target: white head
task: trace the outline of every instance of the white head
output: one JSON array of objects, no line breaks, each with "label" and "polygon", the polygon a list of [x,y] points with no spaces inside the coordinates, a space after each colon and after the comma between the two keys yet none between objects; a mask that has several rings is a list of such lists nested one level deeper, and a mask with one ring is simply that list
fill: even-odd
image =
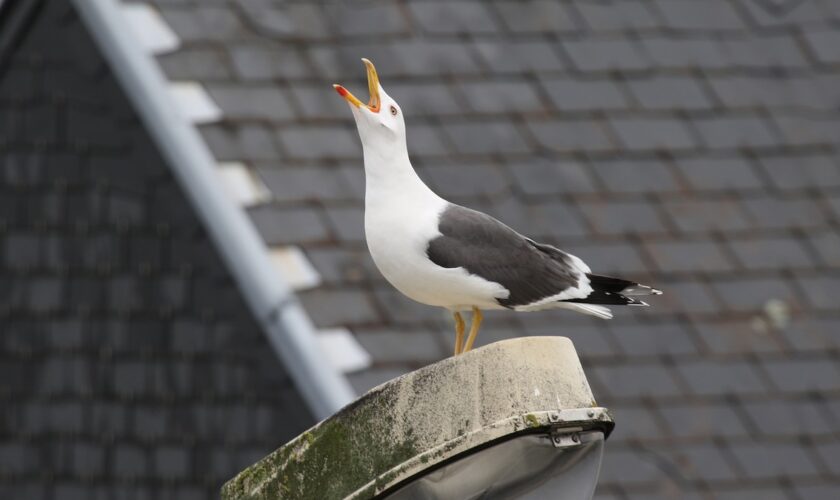
[{"label": "white head", "polygon": [[335,84],[334,88],[348,103],[355,119],[364,150],[366,155],[370,154],[388,158],[397,155],[407,154],[405,124],[401,108],[384,90],[381,86],[373,63],[367,59],[362,58],[367,70],[368,87],[370,96],[367,106],[341,85]]}]

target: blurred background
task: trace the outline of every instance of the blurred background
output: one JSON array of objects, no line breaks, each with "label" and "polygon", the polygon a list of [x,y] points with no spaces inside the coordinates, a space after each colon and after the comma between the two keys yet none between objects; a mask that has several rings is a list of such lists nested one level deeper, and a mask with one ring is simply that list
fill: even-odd
[{"label": "blurred background", "polygon": [[[360,56],[373,59],[385,90],[400,103],[407,119],[409,149],[418,174],[442,196],[493,215],[530,236],[583,257],[598,273],[619,275],[664,289],[651,308],[617,309],[609,322],[560,311],[529,314],[488,313],[478,344],[525,335],[564,335],[574,340],[599,404],[613,410],[618,425],[607,446],[597,498],[840,499],[840,2],[832,0],[643,0],[302,2],[259,0],[90,1],[84,17],[78,2],[6,1],[0,11],[0,498],[208,498],[240,470],[316,422],[292,370],[275,354],[235,266],[224,258],[206,215],[184,189],[210,181],[221,185],[232,202],[223,206],[248,213],[272,266],[264,272],[293,288],[313,325],[327,367],[345,375],[358,393],[452,353],[452,324],[448,313],[410,302],[384,282],[368,257],[363,231],[364,177],[360,144],[347,105],[330,87],[338,81],[362,98],[366,87]],[[125,85],[125,62],[94,34],[110,30],[147,57],[172,113],[141,119],[144,99]],[[185,175],[164,151],[155,129],[171,123],[188,123],[215,161],[212,178]],[[120,13],[116,18],[90,16],[98,9]]]}]

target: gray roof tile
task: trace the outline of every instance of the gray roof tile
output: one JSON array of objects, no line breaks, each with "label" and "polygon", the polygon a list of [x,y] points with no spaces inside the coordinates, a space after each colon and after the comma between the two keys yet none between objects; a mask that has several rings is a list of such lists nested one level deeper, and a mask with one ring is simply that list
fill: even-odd
[{"label": "gray roof tile", "polygon": [[493,165],[464,163],[456,169],[452,169],[450,165],[429,165],[422,169],[430,183],[441,196],[448,197],[455,197],[489,195],[496,195],[508,191],[508,183],[499,168]]},{"label": "gray roof tile", "polygon": [[810,400],[777,400],[766,401],[747,401],[741,404],[751,420],[761,432],[769,437],[796,436],[803,436],[811,434],[827,434],[837,430],[837,426],[827,414],[824,409]]},{"label": "gray roof tile", "polygon": [[380,319],[378,313],[367,296],[347,290],[314,289],[299,293],[300,300],[307,309],[321,311],[318,315],[312,318],[316,326],[320,328],[326,328],[347,325],[354,325],[374,323]]},{"label": "gray roof tile", "polygon": [[840,366],[835,359],[818,358],[814,359],[801,359],[767,360],[763,362],[763,367],[772,381],[781,391],[792,392],[834,391],[840,388]]},{"label": "gray roof tile", "polygon": [[840,166],[836,157],[821,155],[798,155],[794,157],[787,156],[773,157],[760,157],[760,163],[768,174],[773,184],[778,190],[799,190],[815,188],[820,189],[827,189],[840,187]]},{"label": "gray roof tile", "polygon": [[645,397],[656,398],[675,396],[681,394],[681,389],[670,373],[669,369],[657,363],[648,363],[639,362],[630,364],[626,363],[593,366],[589,371],[589,376],[600,382],[599,388],[603,388],[611,397],[605,399],[604,403],[609,407],[609,399],[633,399]]},{"label": "gray roof tile", "polygon": [[755,278],[732,277],[715,281],[712,286],[728,309],[735,311],[759,311],[771,300],[780,300],[796,304],[797,293],[786,280],[778,278]]},{"label": "gray roof tile", "polygon": [[397,331],[389,329],[370,329],[360,328],[355,333],[357,339],[366,350],[378,361],[384,363],[402,362],[407,363],[425,363],[434,362],[449,354],[448,346],[443,346],[438,340],[438,334],[428,330],[411,330],[401,329]]},{"label": "gray roof tile", "polygon": [[584,255],[588,264],[599,273],[609,275],[636,275],[648,273],[649,267],[643,259],[637,246],[623,241],[610,244],[599,243],[569,244],[562,244],[564,251],[577,255]]},{"label": "gray roof tile", "polygon": [[164,446],[154,450],[152,454],[152,462],[156,475],[166,478],[182,478],[188,475],[190,466],[189,462],[190,458],[186,450],[180,447],[170,446]]},{"label": "gray roof tile", "polygon": [[590,168],[595,172],[609,191],[617,193],[641,193],[679,191],[678,181],[665,164],[657,159],[648,159],[646,160],[623,160],[595,161],[591,162]]},{"label": "gray roof tile", "polygon": [[722,401],[710,402],[701,402],[696,400],[687,403],[663,405],[660,409],[661,414],[673,434],[681,438],[694,438],[711,435],[717,435],[727,438],[746,436],[749,432],[748,428],[733,406]]},{"label": "gray roof tile", "polygon": [[659,467],[656,459],[643,451],[637,451],[622,449],[615,449],[608,453],[604,454],[599,482],[620,484],[626,487],[662,479],[663,474]]},{"label": "gray roof tile", "polygon": [[256,0],[239,4],[238,12],[254,31],[263,37],[279,37],[312,40],[324,39],[330,36],[332,27],[326,14],[326,10],[320,5],[301,3],[296,3],[277,5],[265,0]]},{"label": "gray roof tile", "polygon": [[250,209],[249,214],[261,235],[270,245],[283,244],[290,244],[323,240],[328,237],[328,231],[322,216],[317,210],[301,207],[300,208],[279,210],[268,204]]},{"label": "gray roof tile", "polygon": [[444,128],[455,148],[458,152],[468,154],[517,153],[522,153],[528,151],[526,143],[513,124],[506,120],[485,120],[481,122],[457,123],[445,123]]},{"label": "gray roof tile", "polygon": [[227,119],[243,119],[284,121],[294,117],[294,112],[287,97],[285,92],[273,85],[258,85],[248,86],[224,84],[211,84],[207,89],[211,97],[221,108]]},{"label": "gray roof tile", "polygon": [[783,352],[786,348],[785,343],[767,326],[767,322],[763,316],[754,316],[749,319],[743,319],[712,323],[708,322],[700,325],[696,329],[703,343],[712,353],[725,355],[732,354],[776,353]]},{"label": "gray roof tile", "polygon": [[332,90],[325,85],[316,87],[304,84],[293,84],[289,88],[290,101],[294,103],[292,107],[301,117],[311,120],[337,120],[347,116],[348,106],[345,102],[333,98]]},{"label": "gray roof tile", "polygon": [[799,47],[798,41],[792,36],[788,34],[780,34],[742,39],[726,39],[722,40],[724,54],[733,66],[744,68],[801,68],[808,67],[808,62]]},{"label": "gray roof tile", "polygon": [[[690,278],[662,280],[657,281],[657,286],[664,291],[664,295],[657,300],[656,308],[664,311],[706,314],[719,312],[720,307],[709,286],[694,278]],[[704,325],[704,329],[710,327]]]},{"label": "gray roof tile", "polygon": [[548,200],[546,201],[534,202],[523,207],[522,214],[526,219],[510,223],[515,227],[524,228],[531,228],[531,234],[542,238],[583,236],[588,233],[578,213],[571,204],[556,200]]},{"label": "gray roof tile", "polygon": [[402,42],[397,42],[392,45],[392,49],[397,60],[402,62],[404,73],[409,75],[472,74],[478,72],[478,66],[469,48],[463,44],[455,42],[430,40],[422,43],[416,41]]},{"label": "gray roof tile", "polygon": [[733,480],[739,479],[740,475],[719,445],[712,443],[682,445],[677,447],[671,446],[664,446],[655,448],[671,465],[677,469],[682,477],[688,479],[699,479],[707,482]]},{"label": "gray roof tile", "polygon": [[330,5],[325,9],[334,20],[332,24],[339,34],[350,36],[391,36],[407,33],[411,28],[403,9],[397,4],[368,3],[356,4],[340,4]]},{"label": "gray roof tile", "polygon": [[291,157],[303,159],[351,158],[357,158],[361,150],[355,132],[344,127],[334,126],[311,126],[309,127],[297,127],[278,129],[277,136],[279,141]]},{"label": "gray roof tile", "polygon": [[620,346],[623,352],[629,356],[654,356],[662,354],[670,354],[677,355],[692,354],[697,352],[697,347],[692,338],[690,333],[686,332],[686,327],[676,322],[669,322],[665,323],[645,323],[618,327],[613,329],[613,337]]},{"label": "gray roof tile", "polygon": [[412,158],[416,158],[422,156],[437,156],[452,153],[451,148],[443,138],[440,127],[429,124],[415,124],[410,126],[411,134],[411,138],[408,142],[408,151]]},{"label": "gray roof tile", "polygon": [[562,46],[571,59],[576,69],[585,72],[598,72],[622,70],[642,70],[650,68],[650,62],[638,44],[626,39],[616,38],[597,38],[593,37],[562,42]]},{"label": "gray roof tile", "polygon": [[763,382],[757,368],[751,363],[740,361],[725,361],[699,360],[679,363],[677,367],[693,393],[700,396],[721,396],[733,394],[761,394],[767,392],[767,385]]},{"label": "gray roof tile", "polygon": [[[429,115],[439,116],[444,115],[457,115],[465,113],[466,109],[455,99],[453,89],[448,85],[442,82],[396,82],[387,84],[386,91],[398,102],[405,115],[411,117]],[[342,105],[342,113],[346,118],[346,111]],[[415,124],[411,124],[412,135]]]},{"label": "gray roof tile", "polygon": [[223,41],[247,37],[248,32],[239,19],[233,12],[224,7],[208,5],[192,6],[188,8],[179,8],[169,7],[161,9],[161,13],[166,22],[174,29],[180,39],[186,42],[202,42]]},{"label": "gray roof tile", "polygon": [[233,74],[230,63],[225,53],[216,50],[198,47],[184,48],[175,52],[162,55],[158,60],[168,76],[176,80],[195,80],[210,81],[230,78]]},{"label": "gray roof tile", "polygon": [[830,311],[837,311],[837,297],[834,295],[840,286],[840,277],[835,272],[830,275],[826,274],[815,276],[798,276],[798,281],[802,290],[804,290],[806,296],[814,308]]},{"label": "gray roof tile", "polygon": [[833,334],[840,325],[840,320],[833,318],[799,317],[792,319],[788,325],[779,332],[786,340],[793,349],[799,351],[824,351],[838,346],[840,343]]},{"label": "gray roof tile", "polygon": [[678,199],[668,200],[663,203],[665,211],[680,230],[687,233],[715,231],[736,231],[750,227],[750,222],[740,204],[733,200],[723,199],[709,200],[684,197]]},{"label": "gray roof tile", "polygon": [[493,33],[498,30],[493,17],[488,10],[488,6],[481,2],[474,0],[457,0],[444,4],[433,2],[424,2],[414,1],[409,4],[410,11],[414,18],[423,30],[429,33],[444,34],[482,34]]},{"label": "gray roof tile", "polygon": [[620,141],[626,149],[633,151],[638,150],[676,150],[693,149],[697,144],[685,121],[677,119],[653,117],[643,118],[635,117],[621,118],[613,118],[610,122]]},{"label": "gray roof tile", "polygon": [[[335,167],[304,166],[292,168],[277,168],[273,165],[257,166],[257,171],[275,199],[281,202],[298,202],[324,200],[338,200],[357,199],[361,193],[348,192],[346,174]],[[360,170],[359,175],[364,175]]]},{"label": "gray roof tile", "polygon": [[[403,326],[407,323],[416,323],[418,324],[430,321],[430,315],[428,310],[423,305],[409,299],[389,285],[384,283],[374,289],[373,297],[381,310],[390,323],[399,324]],[[449,314],[441,310],[436,310],[432,318],[439,320],[436,323],[449,318]],[[454,340],[454,330],[448,330],[442,328],[443,332],[450,332]]]},{"label": "gray roof tile", "polygon": [[149,459],[146,452],[141,446],[130,444],[116,446],[112,453],[110,461],[110,465],[112,472],[117,478],[126,479],[135,479],[144,477],[148,475],[149,467]]},{"label": "gray roof tile", "polygon": [[821,22],[825,20],[826,12],[815,2],[795,2],[785,1],[770,3],[766,3],[759,0],[737,0],[736,4],[742,7],[748,14],[750,19],[762,27],[793,27],[799,25]]},{"label": "gray roof tile", "polygon": [[521,2],[504,0],[496,2],[494,6],[509,30],[518,33],[544,33],[577,31],[579,27],[574,16],[565,4],[546,0],[529,0],[524,9]]},{"label": "gray roof tile", "polygon": [[827,202],[832,211],[835,220],[840,220],[840,195],[835,195],[827,198]]},{"label": "gray roof tile", "polygon": [[553,120],[529,120],[527,124],[540,146],[546,150],[558,152],[589,151],[607,151],[612,150],[616,147],[600,121],[584,119],[573,120],[569,119],[555,119]]},{"label": "gray roof tile", "polygon": [[829,30],[807,30],[803,35],[809,47],[819,61],[825,64],[835,64],[840,62],[840,54],[838,54],[837,47],[840,42],[840,33],[833,29]]},{"label": "gray roof tile", "polygon": [[785,144],[792,146],[823,145],[831,145],[837,143],[837,137],[830,132],[836,129],[840,123],[840,118],[828,115],[807,115],[777,112],[773,116]]},{"label": "gray roof tile", "polygon": [[797,484],[793,486],[799,498],[818,499],[831,500],[838,492],[838,485],[834,482],[827,482],[823,484]]},{"label": "gray roof tile", "polygon": [[840,457],[840,441],[834,440],[828,441],[828,440],[818,443],[815,447],[816,451],[824,464],[831,470],[833,474],[840,474],[840,461],[836,460],[839,455]]},{"label": "gray roof tile", "polygon": [[511,112],[538,112],[543,108],[535,89],[527,81],[516,81],[514,82],[488,82],[462,83],[458,88],[473,111],[490,113]]},{"label": "gray roof tile", "polygon": [[698,3],[691,0],[659,0],[653,3],[663,15],[665,26],[677,30],[735,30],[743,28],[744,24],[737,12],[729,3],[720,2],[710,3]]},{"label": "gray roof tile", "polygon": [[624,109],[628,107],[628,99],[620,86],[609,80],[597,79],[572,79],[568,77],[551,77],[540,80],[556,109],[563,111],[581,111],[619,109]]},{"label": "gray roof tile", "polygon": [[531,162],[510,165],[508,171],[523,194],[527,196],[549,196],[561,193],[586,193],[596,191],[596,186],[586,168],[578,162],[568,161],[552,161],[542,158],[533,158]]},{"label": "gray roof tile", "polygon": [[566,66],[550,42],[540,41],[506,39],[502,41],[494,41],[481,39],[474,42],[474,46],[487,70],[495,73],[553,71],[563,70]]},{"label": "gray roof tile", "polygon": [[825,222],[825,217],[819,206],[811,199],[781,199],[773,197],[764,197],[744,200],[743,205],[756,226],[764,228],[783,228],[802,227],[800,228],[819,226]]},{"label": "gray roof tile", "polygon": [[747,239],[729,239],[729,246],[743,266],[749,269],[780,269],[813,267],[813,262],[806,249],[798,239],[780,237],[755,237]]},{"label": "gray roof tile", "polygon": [[222,125],[213,125],[205,126],[200,129],[207,141],[212,144],[211,149],[218,161],[265,160],[275,160],[282,155],[279,150],[273,132],[263,125],[253,124],[230,127]]},{"label": "gray roof tile", "polygon": [[677,38],[666,36],[646,36],[641,41],[642,45],[656,67],[667,69],[717,69],[726,67],[729,63],[721,55],[722,48],[719,40],[710,38]]},{"label": "gray roof tile", "polygon": [[299,78],[309,76],[311,71],[303,54],[298,49],[284,45],[256,44],[239,44],[228,47],[229,58],[234,71],[238,79],[245,81],[263,81],[277,79]]},{"label": "gray roof tile", "polygon": [[364,212],[362,204],[355,204],[353,205],[335,205],[325,209],[325,213],[330,226],[332,234],[342,243],[356,243],[361,244],[365,242],[364,233]]},{"label": "gray roof tile", "polygon": [[721,245],[713,241],[705,240],[692,240],[682,239],[674,241],[645,241],[645,247],[650,255],[652,260],[661,271],[666,273],[699,271],[712,272],[728,271],[733,269],[731,259],[727,257]]},{"label": "gray roof tile", "polygon": [[591,29],[597,32],[627,30],[644,30],[656,28],[659,24],[654,11],[650,2],[635,0],[610,3],[599,3],[580,1],[574,3],[575,8],[580,14]]},{"label": "gray roof tile", "polygon": [[664,222],[653,204],[646,201],[614,201],[612,202],[583,202],[579,204],[581,211],[597,233],[604,234],[661,233],[665,231]]},{"label": "gray roof tile", "polygon": [[810,235],[810,243],[816,250],[821,259],[823,264],[835,268],[840,267],[840,234],[830,231],[816,233]]},{"label": "gray roof tile", "polygon": [[710,118],[696,118],[692,122],[698,131],[706,147],[713,149],[732,149],[748,147],[760,148],[775,145],[777,141],[770,125],[764,120],[757,116],[739,115],[731,116],[717,116]]},{"label": "gray roof tile", "polygon": [[610,440],[616,442],[624,442],[635,439],[644,440],[654,437],[659,438],[663,437],[663,426],[653,410],[646,405],[635,404],[631,405],[611,404],[610,409],[616,421],[621,421],[622,425],[616,427],[610,437]]},{"label": "gray roof tile", "polygon": [[742,157],[703,157],[701,158],[681,159],[676,162],[683,176],[688,179],[691,186],[696,190],[758,190],[766,188],[764,183],[752,165]]},{"label": "gray roof tile", "polygon": [[807,453],[799,445],[787,443],[772,443],[762,442],[760,443],[728,444],[729,449],[739,462],[748,477],[763,478],[792,477],[804,475],[815,475],[817,471],[817,466]]},{"label": "gray roof tile", "polygon": [[655,76],[650,78],[640,79],[633,79],[628,81],[628,87],[635,98],[645,109],[660,110],[700,110],[710,108],[713,104],[699,81],[695,78],[682,76]]}]

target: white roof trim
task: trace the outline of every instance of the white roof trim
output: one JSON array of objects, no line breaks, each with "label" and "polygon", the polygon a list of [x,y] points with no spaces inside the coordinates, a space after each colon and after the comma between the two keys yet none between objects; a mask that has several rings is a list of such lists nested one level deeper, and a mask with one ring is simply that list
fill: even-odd
[{"label": "white roof trim", "polygon": [[254,174],[246,165],[240,162],[219,162],[217,170],[220,180],[226,191],[232,200],[244,206],[250,206],[264,202],[270,199],[271,193],[259,177]]},{"label": "white roof trim", "polygon": [[176,107],[184,118],[189,121],[196,124],[202,124],[215,122],[221,119],[223,115],[221,110],[200,83],[191,81],[169,82],[169,90]]},{"label": "white roof trim", "polygon": [[266,246],[242,208],[229,199],[214,170],[216,163],[208,147],[192,124],[179,114],[171,111],[175,106],[168,88],[168,83],[159,66],[132,36],[126,20],[115,0],[72,0],[75,7],[86,24],[151,136],[165,157],[222,256],[250,307],[314,415],[318,420],[327,417],[355,398],[355,394],[345,376],[329,363],[317,339],[314,326],[293,292],[274,272],[265,272],[273,266]]},{"label": "white roof trim", "polygon": [[372,357],[360,344],[352,333],[347,328],[321,329],[318,335],[319,342],[327,357],[332,363],[335,366],[345,373],[355,372],[370,367],[372,363]]},{"label": "white roof trim", "polygon": [[121,6],[122,12],[137,40],[147,51],[153,54],[162,54],[176,50],[180,45],[180,39],[163,19],[157,10],[144,3],[128,3]]},{"label": "white roof trim", "polygon": [[271,248],[271,256],[276,268],[287,282],[289,286],[295,290],[302,290],[314,288],[320,286],[322,282],[320,275],[300,248],[295,246],[289,246],[287,247],[275,247]]}]

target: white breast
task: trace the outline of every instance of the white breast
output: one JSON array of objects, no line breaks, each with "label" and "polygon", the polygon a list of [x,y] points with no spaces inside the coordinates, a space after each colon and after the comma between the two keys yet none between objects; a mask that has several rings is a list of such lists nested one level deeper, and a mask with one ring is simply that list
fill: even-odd
[{"label": "white breast", "polygon": [[474,306],[489,309],[501,309],[495,299],[508,297],[509,292],[500,285],[470,274],[462,268],[449,269],[438,266],[428,259],[427,250],[429,241],[440,235],[438,228],[439,216],[448,203],[429,190],[402,190],[397,196],[391,190],[378,190],[374,193],[368,192],[366,196],[365,221],[366,240],[375,264],[386,279],[396,288],[411,299],[425,304],[444,307],[454,310],[464,310]]}]

